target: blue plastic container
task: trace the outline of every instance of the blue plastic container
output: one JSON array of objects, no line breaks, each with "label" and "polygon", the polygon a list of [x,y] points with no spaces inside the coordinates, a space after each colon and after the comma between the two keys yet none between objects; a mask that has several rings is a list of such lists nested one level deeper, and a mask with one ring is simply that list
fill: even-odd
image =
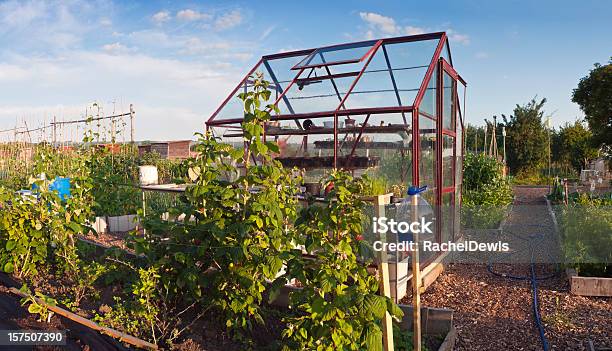
[{"label": "blue plastic container", "polygon": [[52,191],[57,191],[59,196],[62,201],[65,201],[66,199],[71,197],[71,191],[70,178],[66,177],[56,177],[53,182],[49,185],[49,190]]}]

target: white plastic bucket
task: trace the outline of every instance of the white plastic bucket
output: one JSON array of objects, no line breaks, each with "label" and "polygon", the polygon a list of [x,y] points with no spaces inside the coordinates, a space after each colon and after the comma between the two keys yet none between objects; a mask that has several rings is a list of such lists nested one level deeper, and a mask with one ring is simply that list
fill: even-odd
[{"label": "white plastic bucket", "polygon": [[156,166],[146,165],[148,166],[140,166],[139,169],[139,174],[140,184],[143,185],[154,185],[158,184],[158,171]]}]

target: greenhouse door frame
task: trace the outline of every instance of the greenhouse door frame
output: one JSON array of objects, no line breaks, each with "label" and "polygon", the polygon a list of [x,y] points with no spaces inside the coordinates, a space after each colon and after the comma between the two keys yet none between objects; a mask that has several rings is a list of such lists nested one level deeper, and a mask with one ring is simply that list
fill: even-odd
[{"label": "greenhouse door frame", "polygon": [[[436,197],[437,207],[436,218],[438,218],[439,223],[437,227],[436,240],[442,244],[442,235],[445,225],[452,234],[449,240],[454,241],[454,225],[456,225],[454,215],[443,216],[443,211],[450,211],[455,205],[456,181],[455,176],[456,172],[457,136],[456,130],[457,126],[457,84],[461,79],[458,74],[448,62],[441,56],[438,63],[437,86],[437,107],[436,111],[437,141],[437,173],[436,182],[437,192]],[[444,115],[444,92],[445,88],[444,83],[444,78],[447,74],[451,79],[451,94],[452,98],[451,103],[450,117],[451,121],[451,130],[444,127],[445,116]],[[445,169],[443,154],[444,150],[444,136],[448,136],[453,138],[453,144],[450,170]],[[444,186],[444,178],[446,172],[450,172],[452,181],[450,186]],[[443,197],[447,194],[452,194],[448,207],[444,210]],[[444,222],[449,220],[449,224]]]}]

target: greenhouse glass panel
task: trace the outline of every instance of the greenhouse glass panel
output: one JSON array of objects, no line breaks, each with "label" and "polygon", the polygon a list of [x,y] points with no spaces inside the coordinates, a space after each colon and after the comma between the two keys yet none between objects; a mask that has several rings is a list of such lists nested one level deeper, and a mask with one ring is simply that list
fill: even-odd
[{"label": "greenhouse glass panel", "polygon": [[447,72],[443,72],[443,101],[442,105],[443,115],[443,128],[449,130],[454,130],[455,124],[455,118],[454,114],[455,108],[455,81]]},{"label": "greenhouse glass panel", "polygon": [[442,163],[443,181],[443,187],[450,187],[454,186],[454,181],[455,173],[453,168],[454,160],[454,137],[446,135],[443,135]]},{"label": "greenhouse glass panel", "polygon": [[362,61],[369,54],[373,47],[378,42],[375,40],[365,42],[340,45],[317,49],[292,68],[294,70],[321,66],[342,64],[347,63],[354,63]]},{"label": "greenhouse glass panel", "polygon": [[437,171],[436,164],[436,140],[437,136],[436,131],[436,122],[428,117],[421,115],[419,118],[419,131],[420,143],[419,166],[419,185],[422,186],[427,185],[435,194],[436,178]]}]

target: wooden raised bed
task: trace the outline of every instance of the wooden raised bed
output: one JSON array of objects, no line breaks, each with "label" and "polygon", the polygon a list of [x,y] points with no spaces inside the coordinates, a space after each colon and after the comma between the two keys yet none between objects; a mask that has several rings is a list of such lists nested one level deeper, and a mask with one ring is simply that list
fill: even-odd
[{"label": "wooden raised bed", "polygon": [[586,296],[612,297],[612,278],[594,277],[589,277],[579,276],[575,270],[570,268],[566,270],[566,271],[570,285],[570,292],[575,295]]}]

